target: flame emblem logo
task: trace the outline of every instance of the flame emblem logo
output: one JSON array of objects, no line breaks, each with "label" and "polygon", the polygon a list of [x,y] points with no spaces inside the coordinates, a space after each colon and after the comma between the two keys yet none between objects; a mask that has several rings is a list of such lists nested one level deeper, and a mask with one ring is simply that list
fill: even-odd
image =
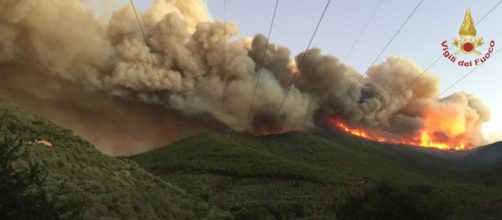
[{"label": "flame emblem logo", "polygon": [[479,56],[482,54],[476,49],[484,44],[483,38],[479,37],[476,37],[476,30],[475,25],[472,18],[470,9],[467,9],[464,18],[463,22],[460,28],[459,32],[460,38],[453,38],[453,44],[458,50],[453,54],[457,55],[460,53],[469,54],[473,53]]},{"label": "flame emblem logo", "polygon": [[[448,42],[448,40],[444,40],[441,44],[443,57],[450,61],[450,62],[462,67],[470,67],[477,66],[487,61],[491,57],[494,52],[495,42],[494,40],[489,40],[488,47],[485,52],[481,53],[479,50],[484,43],[484,39],[480,37],[476,37],[477,32],[472,17],[470,9],[467,9],[465,14],[464,19],[459,31],[460,36],[454,38],[452,43],[455,49],[455,52],[451,51]],[[468,59],[462,59],[463,56],[456,57],[461,53],[465,55],[474,54],[478,56]]]}]

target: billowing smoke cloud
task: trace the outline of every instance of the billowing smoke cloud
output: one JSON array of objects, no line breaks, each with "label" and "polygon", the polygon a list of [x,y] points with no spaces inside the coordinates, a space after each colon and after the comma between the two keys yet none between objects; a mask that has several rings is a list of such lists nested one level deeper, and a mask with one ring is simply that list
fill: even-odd
[{"label": "billowing smoke cloud", "polygon": [[[132,7],[126,6],[114,12],[108,21],[100,21],[88,6],[79,0],[3,0],[0,4],[0,61],[3,70],[10,66],[10,72],[2,71],[2,85],[18,84],[20,80],[8,75],[18,72],[12,66],[29,66],[31,71],[23,77],[53,82],[56,88],[31,90],[33,85],[17,87],[16,91],[23,91],[42,100],[58,100],[75,92],[75,86],[81,94],[108,94],[104,95],[93,95],[94,99],[82,98],[80,94],[74,102],[86,106],[103,105],[112,112],[125,106],[156,106],[166,112],[173,112],[187,119],[215,123],[238,132],[258,132],[265,130],[303,129],[308,130],[323,129],[323,117],[341,117],[351,125],[380,131],[389,135],[411,134],[425,128],[441,134],[448,138],[466,138],[474,145],[482,143],[480,125],[489,119],[489,112],[483,104],[470,94],[458,93],[442,99],[434,100],[439,91],[439,79],[427,72],[411,86],[406,87],[424,71],[412,61],[398,57],[391,57],[383,63],[370,67],[365,77],[335,57],[322,54],[319,49],[308,50],[302,66],[298,68],[303,52],[293,59],[288,48],[272,44],[266,47],[267,39],[262,35],[233,41],[229,40],[239,32],[235,24],[213,21],[202,0],[156,0],[151,8],[140,15],[147,37],[146,43],[139,29]],[[291,80],[296,73],[297,77],[278,115],[278,110]],[[254,103],[249,112],[258,72],[261,76]],[[124,104],[102,101],[111,98],[123,100]],[[91,128],[79,129],[88,136],[92,136]],[[141,116],[124,114],[124,121],[129,117],[140,120]],[[164,130],[168,127],[149,123],[153,127]],[[446,119],[444,124],[437,122],[437,118]],[[87,114],[101,114],[87,109]],[[429,103],[428,107],[420,112],[422,107]],[[142,132],[144,128],[138,128],[137,132]]]}]

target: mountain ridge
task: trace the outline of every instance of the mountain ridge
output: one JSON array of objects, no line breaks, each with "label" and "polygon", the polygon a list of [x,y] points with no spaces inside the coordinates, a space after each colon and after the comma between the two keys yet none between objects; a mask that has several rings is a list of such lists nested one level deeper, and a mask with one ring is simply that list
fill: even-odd
[{"label": "mountain ridge", "polygon": [[[167,181],[172,182],[218,207],[231,212],[235,215],[255,213],[258,209],[278,219],[283,218],[301,219],[306,217],[321,218],[335,218],[337,210],[348,200],[372,189],[382,181],[418,189],[422,188],[433,191],[438,196],[426,197],[432,200],[440,198],[442,194],[451,195],[447,201],[455,207],[454,215],[456,219],[486,218],[493,215],[484,213],[480,206],[490,210],[502,207],[497,201],[501,199],[500,182],[496,181],[487,182],[483,176],[461,167],[466,152],[456,152],[453,157],[445,156],[443,151],[425,150],[410,146],[377,143],[343,134],[336,134],[293,132],[262,137],[258,136],[232,135],[215,132],[210,132],[182,140],[164,147],[141,154],[129,157],[147,170]],[[302,164],[308,165],[301,169],[297,168]]]},{"label": "mountain ridge", "polygon": [[[9,103],[0,100],[0,145],[2,152],[12,152],[1,156],[7,156],[6,160],[1,161],[0,176],[5,179],[0,184],[0,191],[7,193],[13,191],[17,192],[10,201],[3,201],[0,205],[0,211],[2,219],[35,219],[42,218],[39,213],[50,213],[49,219],[187,219],[214,218],[219,219],[226,218],[227,213],[211,206],[202,200],[187,193],[179,187],[155,177],[140,167],[135,162],[122,158],[115,158],[102,154],[88,142],[76,136],[69,130],[60,128],[48,121],[32,114],[21,110]],[[36,142],[42,139],[52,143],[52,148]],[[19,212],[19,207],[28,206],[29,213]],[[35,180],[26,184],[23,188],[19,188],[17,183],[26,181]],[[36,200],[24,199],[25,195],[35,195]]]},{"label": "mountain ridge", "polygon": [[[89,143],[66,129],[62,129],[46,120],[21,110],[13,105],[0,100],[0,147],[19,146],[28,152],[15,160],[15,164],[24,164],[21,173],[29,174],[30,164],[35,164],[46,177],[23,190],[27,192],[37,192],[38,198],[27,209],[38,213],[43,206],[58,219],[118,219],[129,218],[152,219],[321,219],[348,219],[356,204],[367,204],[363,207],[379,207],[370,209],[393,209],[385,206],[389,199],[399,199],[397,205],[404,204],[403,208],[420,212],[415,216],[449,216],[454,219],[502,219],[502,214],[496,211],[502,208],[502,178],[499,174],[502,166],[499,159],[500,142],[473,151],[459,152],[448,152],[411,146],[377,143],[341,133],[320,133],[292,132],[264,137],[214,132],[210,132],[186,138],[164,147],[133,156],[115,158],[101,154]],[[489,165],[479,166],[478,162],[486,162],[486,157],[495,154],[495,162]],[[53,143],[52,149],[35,142],[42,139]],[[470,162],[477,166],[463,166]],[[368,196],[380,199],[367,200]],[[10,138],[15,142],[4,141]]]}]

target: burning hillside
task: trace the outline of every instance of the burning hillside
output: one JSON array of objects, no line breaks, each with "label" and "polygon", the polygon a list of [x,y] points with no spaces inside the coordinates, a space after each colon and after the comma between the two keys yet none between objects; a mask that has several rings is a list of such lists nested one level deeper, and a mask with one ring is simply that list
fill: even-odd
[{"label": "burning hillside", "polygon": [[[238,32],[237,25],[213,20],[202,0],[156,0],[150,9],[140,14],[147,40],[146,44],[139,29],[132,6],[125,6],[114,12],[109,21],[99,21],[92,10],[80,0],[3,0],[0,4],[0,63],[12,71],[1,71],[0,91],[17,84],[16,91],[39,99],[41,103],[52,103],[67,95],[65,85],[70,82],[82,86],[80,94],[99,92],[103,97],[72,101],[83,106],[103,105],[111,112],[121,110],[124,120],[149,114],[127,113],[127,109],[106,100],[111,96],[126,100],[129,105],[148,105],[169,112],[176,112],[188,120],[205,118],[238,132],[270,134],[294,129],[307,130],[325,129],[325,122],[353,134],[374,140],[436,147],[444,149],[465,149],[482,144],[481,125],[489,119],[489,110],[475,97],[467,93],[455,93],[445,98],[437,99],[440,87],[438,78],[428,71],[408,87],[424,70],[412,61],[401,57],[390,57],[385,62],[369,67],[365,77],[334,56],[322,54],[318,48],[308,50],[302,65],[298,66],[303,53],[293,58],[288,48],[272,44],[267,47],[267,40],[263,35],[231,41]],[[144,133],[144,127],[158,128],[157,136],[175,133],[157,121],[153,120],[136,129],[136,133]],[[33,66],[33,71],[19,78],[12,66]],[[23,83],[41,78],[52,84],[34,90],[32,85]],[[289,92],[282,109],[278,112],[291,79],[296,74],[297,79]],[[254,104],[251,106],[258,70],[262,73]],[[91,108],[77,114],[96,115],[101,114]],[[91,139],[94,128],[86,128],[87,138]],[[64,117],[56,111],[49,112],[54,118]],[[18,95],[9,98],[25,100]],[[418,110],[427,105],[423,112]]]},{"label": "burning hillside", "polygon": [[440,149],[445,150],[464,150],[473,146],[469,145],[466,145],[466,140],[462,138],[449,138],[445,136],[435,132],[424,129],[419,130],[415,134],[407,135],[407,137],[387,137],[383,134],[378,134],[378,131],[374,131],[358,128],[353,128],[348,125],[341,120],[335,117],[331,117],[327,119],[327,123],[333,128],[335,128],[352,135],[373,141],[380,142],[398,144],[412,145],[424,147],[431,147]]}]

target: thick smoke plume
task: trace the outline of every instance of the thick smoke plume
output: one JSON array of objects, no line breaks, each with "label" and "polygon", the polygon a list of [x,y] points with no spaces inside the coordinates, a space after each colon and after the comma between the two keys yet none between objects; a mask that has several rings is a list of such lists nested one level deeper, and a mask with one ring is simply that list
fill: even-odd
[{"label": "thick smoke plume", "polygon": [[[483,143],[479,126],[489,119],[489,112],[479,100],[467,93],[455,93],[445,98],[434,100],[439,92],[439,79],[428,72],[411,86],[406,87],[424,70],[411,61],[400,57],[390,57],[384,62],[369,68],[365,77],[335,57],[322,54],[319,49],[308,50],[302,66],[297,67],[303,54],[292,57],[288,48],[272,44],[266,47],[267,39],[260,34],[251,39],[229,40],[239,32],[235,24],[213,21],[202,0],[156,0],[150,9],[140,15],[147,37],[147,47],[139,29],[132,7],[126,6],[115,12],[107,22],[100,21],[86,4],[78,0],[1,0],[0,5],[0,69],[3,98],[13,99],[62,123],[93,140],[107,153],[120,152],[120,143],[126,145],[128,141],[110,143],[101,141],[103,132],[119,139],[126,138],[119,127],[114,130],[112,126],[126,126],[123,121],[141,125],[136,129],[131,127],[127,132],[134,134],[132,139],[146,138],[145,127],[151,126],[151,143],[159,144],[158,136],[176,136],[174,130],[227,128],[239,132],[281,131],[285,129],[315,130],[325,128],[324,117],[340,117],[354,126],[376,130],[390,136],[411,134],[425,128],[441,134],[447,138],[467,138],[472,146]],[[276,114],[294,74],[298,76],[288,95],[280,114]],[[173,126],[180,116],[191,121],[198,121],[199,125]],[[74,111],[68,110],[75,118],[54,111],[62,106],[76,105]],[[258,72],[262,74],[250,115],[249,110]],[[109,126],[95,122],[80,123],[87,120],[111,121]],[[430,103],[425,110],[419,111],[425,104]]]}]

